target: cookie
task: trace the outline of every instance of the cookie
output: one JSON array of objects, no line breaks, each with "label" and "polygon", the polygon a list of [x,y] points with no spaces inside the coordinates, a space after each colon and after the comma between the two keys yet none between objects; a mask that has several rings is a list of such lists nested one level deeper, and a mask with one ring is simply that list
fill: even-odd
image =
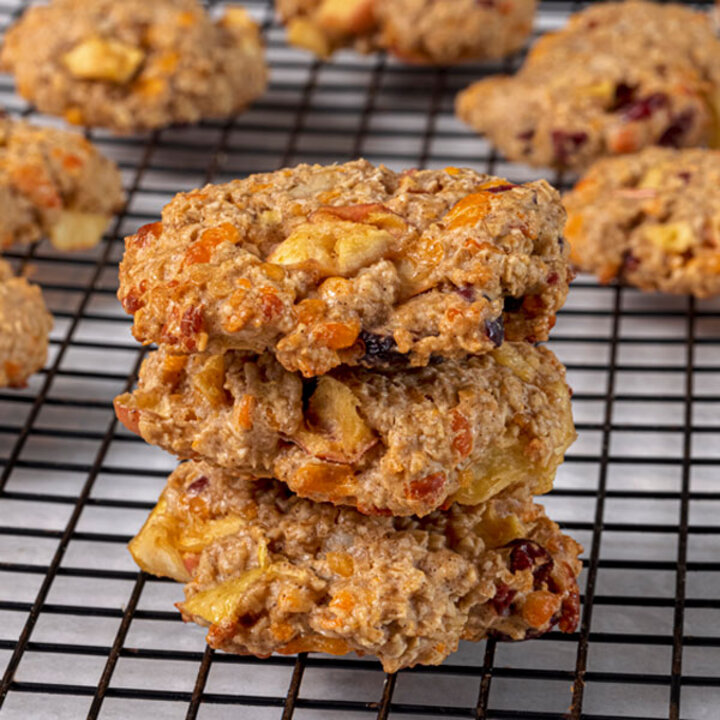
[{"label": "cookie", "polygon": [[424,515],[455,500],[476,505],[514,483],[525,483],[536,493],[550,491],[557,467],[575,435],[564,368],[550,351],[524,343],[504,343],[501,348],[481,356],[411,370],[382,372],[343,367],[317,379],[304,380],[283,368],[271,355],[249,356],[233,350],[223,354],[172,355],[162,351],[151,354],[142,365],[138,390],[115,398],[116,412],[125,425],[148,441],[183,458],[200,457],[231,471],[278,478],[303,497],[358,507],[362,512]]},{"label": "cookie", "polygon": [[29,283],[25,278],[15,277],[9,264],[0,259],[0,387],[24,387],[29,376],[42,368],[46,360],[48,345],[48,336],[52,327],[52,317],[48,312],[39,287]]},{"label": "cookie", "polygon": [[531,33],[536,0],[444,0],[440,2],[428,0],[278,0],[276,6],[288,29],[289,43],[309,50],[322,57],[327,57],[336,49],[350,46],[363,53],[383,49],[409,63],[452,65],[460,62],[503,57],[519,49]]},{"label": "cookie", "polygon": [[122,208],[124,200],[120,173],[114,163],[103,155],[81,135],[56,129],[35,126],[0,115],[0,248],[16,243],[31,243],[47,235],[55,247],[62,250],[89,249],[99,242],[113,214]]},{"label": "cookie", "polygon": [[175,123],[193,123],[205,118],[223,118],[239,111],[265,91],[267,74],[258,27],[240,7],[229,8],[219,22],[213,22],[197,0],[53,0],[47,5],[31,7],[6,34],[0,62],[5,70],[15,74],[18,92],[43,112],[61,116],[73,124],[106,127],[120,133],[163,127]]},{"label": "cookie", "polygon": [[459,117],[479,132],[485,133],[507,158],[533,165],[582,169],[601,156],[631,153],[651,145],[678,147],[694,146],[720,142],[717,117],[720,85],[720,41],[715,36],[707,15],[679,5],[642,2],[598,3],[571,17],[564,29],[540,38],[515,76],[494,76],[476,83],[459,95],[456,105]]},{"label": "cookie", "polygon": [[544,180],[518,185],[466,169],[412,170],[399,174],[360,160],[337,166],[300,166],[177,195],[163,211],[162,222],[148,225],[126,239],[118,296],[127,312],[134,315],[134,335],[140,342],[167,344],[176,352],[221,352],[227,349],[273,352],[284,367],[313,377],[344,363],[370,366],[426,365],[433,357],[455,357],[486,352],[508,340],[544,341],[568,291],[567,249],[560,235],[565,218],[559,195]]},{"label": "cookie", "polygon": [[263,656],[315,651],[339,655],[353,651],[377,656],[387,672],[419,664],[439,664],[457,648],[460,639],[476,641],[488,636],[511,640],[536,637],[556,626],[565,633],[575,630],[579,615],[578,575],[580,546],[557,527],[524,489],[509,489],[489,503],[472,506],[453,505],[446,514],[438,512],[421,519],[364,516],[351,509],[299,499],[276,481],[231,476],[209,465],[191,462],[180,466],[171,476],[161,499],[129,549],[143,571],[187,582],[184,602],[177,604],[184,618],[209,627],[207,641],[212,647],[230,652]]},{"label": "cookie", "polygon": [[643,290],[693,294],[700,298],[720,294],[720,150],[649,148],[637,154],[597,161],[564,200],[568,213],[566,236],[571,246],[571,259],[580,269],[595,273],[601,282],[606,283],[616,278]]}]

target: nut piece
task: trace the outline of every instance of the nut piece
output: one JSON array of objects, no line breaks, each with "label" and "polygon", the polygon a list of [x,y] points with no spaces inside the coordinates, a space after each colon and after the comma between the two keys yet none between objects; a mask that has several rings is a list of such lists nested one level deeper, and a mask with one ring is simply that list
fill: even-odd
[{"label": "nut piece", "polygon": [[319,210],[310,217],[310,222],[302,224],[268,256],[268,262],[284,265],[297,265],[310,262],[323,277],[334,276],[350,277],[360,269],[381,259],[394,241],[394,235],[383,227],[376,227],[388,213],[367,213],[367,222],[358,222],[342,219],[328,210]]},{"label": "nut piece", "polygon": [[60,250],[74,250],[89,249],[95,247],[101,239],[110,219],[109,217],[103,214],[90,213],[68,210],[63,210],[58,220],[51,228],[49,234],[52,245]]},{"label": "nut piece", "polygon": [[73,76],[83,79],[107,81],[122,84],[128,82],[134,75],[144,60],[145,54],[141,49],[115,40],[94,37],[79,44],[63,56],[62,61]]},{"label": "nut piece", "polygon": [[323,376],[319,379],[317,387],[309,401],[307,413],[308,427],[298,430],[292,439],[307,452],[321,459],[336,462],[355,462],[377,442],[377,438],[371,429],[358,414],[359,401],[347,386],[331,377]]}]

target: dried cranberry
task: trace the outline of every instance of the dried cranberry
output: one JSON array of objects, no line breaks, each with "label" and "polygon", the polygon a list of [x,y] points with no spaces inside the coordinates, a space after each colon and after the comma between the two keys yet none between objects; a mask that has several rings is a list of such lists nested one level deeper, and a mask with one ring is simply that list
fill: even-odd
[{"label": "dried cranberry", "polygon": [[664,93],[652,93],[652,94],[636,100],[626,107],[624,111],[624,116],[626,120],[631,121],[641,120],[651,117],[655,112],[668,106],[669,102],[668,96]]},{"label": "dried cranberry", "polygon": [[636,90],[636,86],[631,86],[623,82],[617,84],[615,88],[613,104],[611,108],[612,111],[618,111],[628,106],[633,102]]},{"label": "dried cranberry", "polygon": [[474,287],[469,285],[456,288],[456,293],[462,297],[462,298],[471,303],[475,301],[476,292]]},{"label": "dried cranberry", "polygon": [[571,155],[575,153],[579,148],[587,142],[589,136],[584,132],[567,132],[559,130],[554,130],[551,137],[554,148],[555,156],[558,162],[563,165],[566,164]]},{"label": "dried cranberry", "polygon": [[485,191],[491,193],[498,193],[505,192],[514,188],[518,186],[514,184],[504,184],[496,186],[485,188]]},{"label": "dried cranberry", "polygon": [[186,490],[186,494],[193,496],[198,495],[203,492],[209,483],[209,479],[205,476],[200,476],[189,485]]},{"label": "dried cranberry", "polygon": [[531,129],[520,133],[516,134],[517,139],[523,140],[525,141],[529,141],[533,139],[535,134],[535,129]]},{"label": "dried cranberry", "polygon": [[476,0],[476,5],[483,7],[490,8],[494,8],[496,4],[495,0]]},{"label": "dried cranberry", "polygon": [[623,267],[626,272],[633,272],[637,270],[640,265],[640,261],[632,252],[628,250],[623,255]]},{"label": "dried cranberry", "polygon": [[524,299],[523,297],[518,297],[506,296],[504,299],[504,312],[514,312],[518,310],[522,307]]},{"label": "dried cranberry", "polygon": [[678,177],[684,181],[687,185],[690,181],[691,177],[691,173],[689,172],[678,172]]},{"label": "dried cranberry", "polygon": [[505,583],[499,583],[497,586],[496,593],[491,602],[498,615],[505,616],[509,615],[509,609],[516,594],[516,590],[510,589]]},{"label": "dried cranberry", "polygon": [[682,143],[683,137],[687,134],[688,130],[692,127],[695,115],[694,110],[688,109],[674,117],[671,123],[662,134],[658,141],[658,145],[669,147],[680,147]]},{"label": "dried cranberry", "polygon": [[504,325],[502,315],[494,320],[485,321],[485,331],[487,336],[491,341],[495,347],[499,347],[504,342]]},{"label": "dried cranberry", "polygon": [[559,277],[558,273],[553,271],[554,272],[549,273],[546,279],[546,281],[549,285],[553,285],[557,283],[559,279]]},{"label": "dried cranberry", "polygon": [[549,575],[553,568],[554,562],[549,552],[543,547],[534,541],[525,539],[512,540],[506,547],[512,547],[509,558],[509,568],[512,573],[529,569],[533,569],[534,588],[538,589],[547,582]]}]

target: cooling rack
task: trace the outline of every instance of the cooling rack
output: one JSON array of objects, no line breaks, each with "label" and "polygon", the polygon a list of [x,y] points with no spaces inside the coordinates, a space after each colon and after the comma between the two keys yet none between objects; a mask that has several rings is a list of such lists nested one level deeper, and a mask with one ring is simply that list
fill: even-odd
[{"label": "cooling rack", "polygon": [[[343,720],[445,717],[523,720],[650,720],[718,720],[720,711],[720,302],[648,295],[579,277],[549,344],[567,366],[579,436],[558,476],[556,488],[544,501],[552,517],[585,545],[582,622],[578,632],[515,644],[465,644],[444,665],[385,675],[373,659],[315,654],[255,660],[207,650],[200,627],[183,627],[171,604],[181,598],[180,586],[138,572],[124,546],[145,518],[175,461],[126,432],[113,418],[111,398],[131,386],[144,351],[130,338],[129,323],[114,296],[123,235],[154,219],[176,191],[297,163],[343,161],[360,155],[393,167],[465,165],[524,182],[544,173],[506,162],[452,118],[454,93],[479,76],[518,66],[520,55],[502,63],[448,69],[408,68],[382,55],[364,57],[345,51],[326,65],[286,46],[267,1],[245,3],[263,26],[273,73],[269,92],[246,113],[232,120],[120,139],[96,130],[88,136],[121,165],[129,203],[96,250],[70,255],[57,253],[46,243],[7,255],[18,269],[29,270],[42,287],[56,319],[48,364],[23,391],[0,391],[0,719],[5,720],[71,720],[90,718]],[[535,32],[557,28],[580,3],[542,1]],[[11,79],[0,75],[0,102],[11,112],[50,124],[14,95]],[[23,0],[0,0],[0,32],[23,10]],[[564,188],[573,178],[550,177]]]}]

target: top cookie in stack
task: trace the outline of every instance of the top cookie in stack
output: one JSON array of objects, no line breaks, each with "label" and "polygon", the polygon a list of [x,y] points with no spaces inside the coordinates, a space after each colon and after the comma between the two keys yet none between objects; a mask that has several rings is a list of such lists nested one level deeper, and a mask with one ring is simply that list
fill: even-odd
[{"label": "top cookie in stack", "polygon": [[181,352],[238,350],[273,353],[285,368],[308,377],[322,375],[340,364],[374,366],[427,365],[430,361],[484,353],[508,341],[545,341],[568,291],[567,251],[561,236],[565,216],[558,195],[544,180],[518,185],[466,169],[412,170],[399,174],[361,160],[338,166],[301,166],[178,195],[164,210],[162,222],[143,227],[126,241],[126,254],[120,268],[120,299],[127,312],[134,315],[134,336],[143,343],[155,342]]}]

